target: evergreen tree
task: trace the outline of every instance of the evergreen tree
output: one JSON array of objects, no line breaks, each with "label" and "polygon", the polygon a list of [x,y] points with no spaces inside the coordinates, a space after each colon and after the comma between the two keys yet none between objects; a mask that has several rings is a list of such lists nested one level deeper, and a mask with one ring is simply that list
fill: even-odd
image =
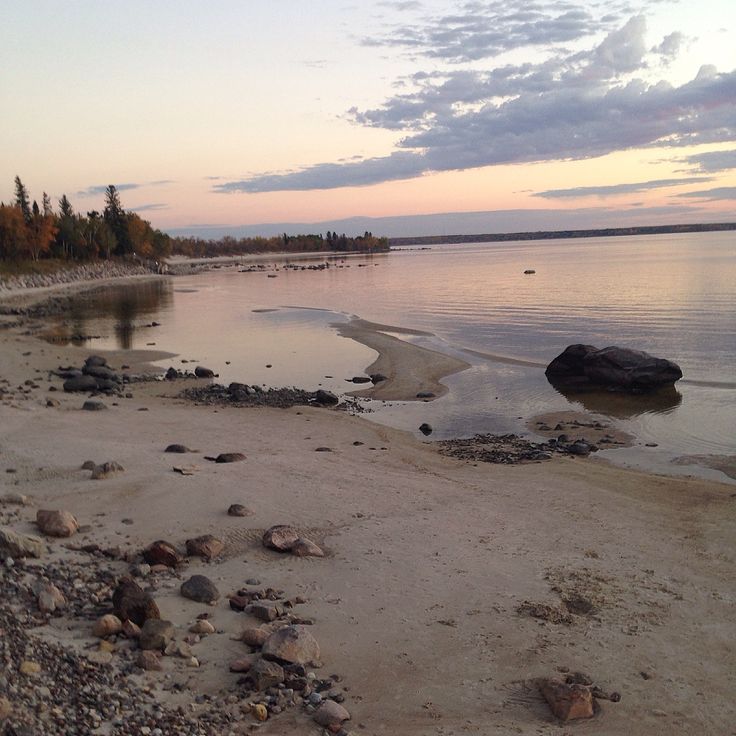
[{"label": "evergreen tree", "polygon": [[32,215],[28,193],[19,176],[16,175],[15,180],[15,184],[16,206],[20,209],[26,224],[29,225],[32,219]]},{"label": "evergreen tree", "polygon": [[128,223],[128,219],[121,203],[119,193],[114,185],[108,185],[105,194],[105,208],[103,212],[104,221],[114,236],[116,244],[114,250],[115,255],[127,255],[135,251],[129,234]]}]

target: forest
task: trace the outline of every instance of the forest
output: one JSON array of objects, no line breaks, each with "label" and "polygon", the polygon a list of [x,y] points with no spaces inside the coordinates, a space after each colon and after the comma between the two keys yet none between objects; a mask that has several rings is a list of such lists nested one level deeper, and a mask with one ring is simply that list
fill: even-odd
[{"label": "forest", "polygon": [[20,177],[15,176],[15,200],[8,204],[0,202],[0,260],[14,263],[50,261],[85,261],[116,258],[159,261],[174,253],[194,257],[213,257],[223,255],[241,255],[253,253],[331,251],[386,251],[389,247],[387,238],[375,238],[369,231],[354,238],[328,231],[325,236],[318,234],[244,238],[225,237],[216,241],[190,237],[173,237],[157,229],[134,212],[124,210],[118,191],[114,185],[108,185],[105,192],[105,205],[102,211],[76,212],[66,194],[60,198],[56,210],[47,192],[42,193],[41,204],[31,198]]}]

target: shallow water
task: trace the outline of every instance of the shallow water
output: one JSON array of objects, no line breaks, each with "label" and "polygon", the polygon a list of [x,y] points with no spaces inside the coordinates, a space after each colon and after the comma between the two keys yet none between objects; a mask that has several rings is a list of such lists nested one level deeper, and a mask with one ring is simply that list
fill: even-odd
[{"label": "shallow water", "polygon": [[[381,405],[374,401],[375,419],[413,432],[424,420],[435,426],[435,438],[491,431],[519,431],[528,417],[556,409],[585,408],[607,414],[645,443],[654,441],[660,446],[639,457],[631,451],[631,463],[656,465],[677,454],[736,453],[736,233],[716,233],[438,246],[428,249],[406,248],[381,255],[332,260],[330,268],[320,271],[280,269],[274,279],[263,273],[240,273],[236,267],[155,283],[122,287],[78,302],[66,321],[77,332],[102,336],[89,347],[145,347],[150,343],[217,370],[222,380],[347,391],[355,387],[343,379],[361,374],[376,354],[367,348],[339,336],[328,325],[351,314],[373,321],[430,331],[435,337],[410,338],[419,344],[457,354],[472,364],[471,369],[446,379],[450,394],[435,402]],[[628,346],[679,362],[686,377],[673,392],[650,401],[606,394],[565,397],[547,383],[542,368],[569,343]],[[492,360],[477,353],[523,359],[529,365]],[[143,327],[155,319],[161,327]]]}]

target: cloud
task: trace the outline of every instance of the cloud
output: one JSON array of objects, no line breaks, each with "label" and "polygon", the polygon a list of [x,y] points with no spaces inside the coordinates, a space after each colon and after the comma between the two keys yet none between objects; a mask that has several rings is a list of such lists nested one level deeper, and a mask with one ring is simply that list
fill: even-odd
[{"label": "cloud", "polygon": [[134,206],[130,208],[132,211],[136,212],[151,211],[169,209],[169,205],[164,203],[149,203],[151,204],[146,204]]},{"label": "cloud", "polygon": [[666,61],[670,61],[677,57],[684,42],[686,37],[680,32],[673,32],[664,37],[661,43],[651,49],[652,53],[662,56]]},{"label": "cloud", "polygon": [[533,196],[551,199],[593,196],[604,197],[635,193],[657,189],[695,183],[701,183],[712,181],[714,177],[688,177],[690,178],[652,180],[644,182],[628,183],[604,186],[585,186],[563,189],[548,190],[535,193]]},{"label": "cloud", "polygon": [[[413,47],[424,56],[431,56],[434,48],[446,63],[433,62],[431,70],[421,69],[397,81],[397,92],[378,107],[362,110],[354,107],[347,113],[357,125],[398,133],[394,153],[359,161],[345,160],[320,163],[300,170],[263,173],[214,185],[214,192],[256,192],[323,189],[368,185],[432,173],[506,164],[588,159],[619,151],[652,147],[673,147],[733,141],[736,136],[736,70],[723,73],[706,64],[691,81],[677,85],[655,77],[653,69],[661,69],[660,55],[675,54],[683,37],[675,33],[666,37],[653,52],[646,40],[646,20],[641,13],[621,21],[622,4],[608,15],[595,19],[585,8],[568,1],[563,4],[510,2],[466,2],[458,15],[398,30],[387,42]],[[481,59],[525,45],[534,47],[533,62],[471,64],[461,69],[458,62]],[[567,38],[590,44],[581,50],[565,50],[553,45]]]},{"label": "cloud", "polygon": [[[109,185],[91,185],[85,189],[77,192],[75,196],[85,197],[89,197],[103,195]],[[124,183],[114,185],[118,192],[122,191],[136,189],[143,185],[136,183]]]},{"label": "cloud", "polygon": [[679,194],[678,197],[685,198],[690,198],[701,199],[710,201],[727,200],[736,200],[736,187],[717,187],[712,189],[693,191]]},{"label": "cloud", "polygon": [[736,169],[736,149],[730,150],[723,150],[708,152],[692,155],[680,160],[692,167],[703,172],[712,173]]}]

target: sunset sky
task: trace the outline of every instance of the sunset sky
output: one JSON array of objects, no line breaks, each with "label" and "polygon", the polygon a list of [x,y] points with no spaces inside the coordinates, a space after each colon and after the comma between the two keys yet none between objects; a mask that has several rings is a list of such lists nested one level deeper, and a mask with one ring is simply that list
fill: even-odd
[{"label": "sunset sky", "polygon": [[[352,217],[375,218],[373,232],[390,235],[496,231],[736,220],[736,11],[732,0],[611,2],[509,0],[504,2],[305,0],[126,0],[120,4],[91,0],[0,0],[0,201],[11,201],[16,173],[38,201],[45,190],[56,200],[65,192],[79,212],[102,208],[104,185],[118,186],[124,205],[166,231],[212,233],[239,226],[267,233],[267,223],[330,223]],[[437,213],[475,213],[469,216],[417,217]]]}]

